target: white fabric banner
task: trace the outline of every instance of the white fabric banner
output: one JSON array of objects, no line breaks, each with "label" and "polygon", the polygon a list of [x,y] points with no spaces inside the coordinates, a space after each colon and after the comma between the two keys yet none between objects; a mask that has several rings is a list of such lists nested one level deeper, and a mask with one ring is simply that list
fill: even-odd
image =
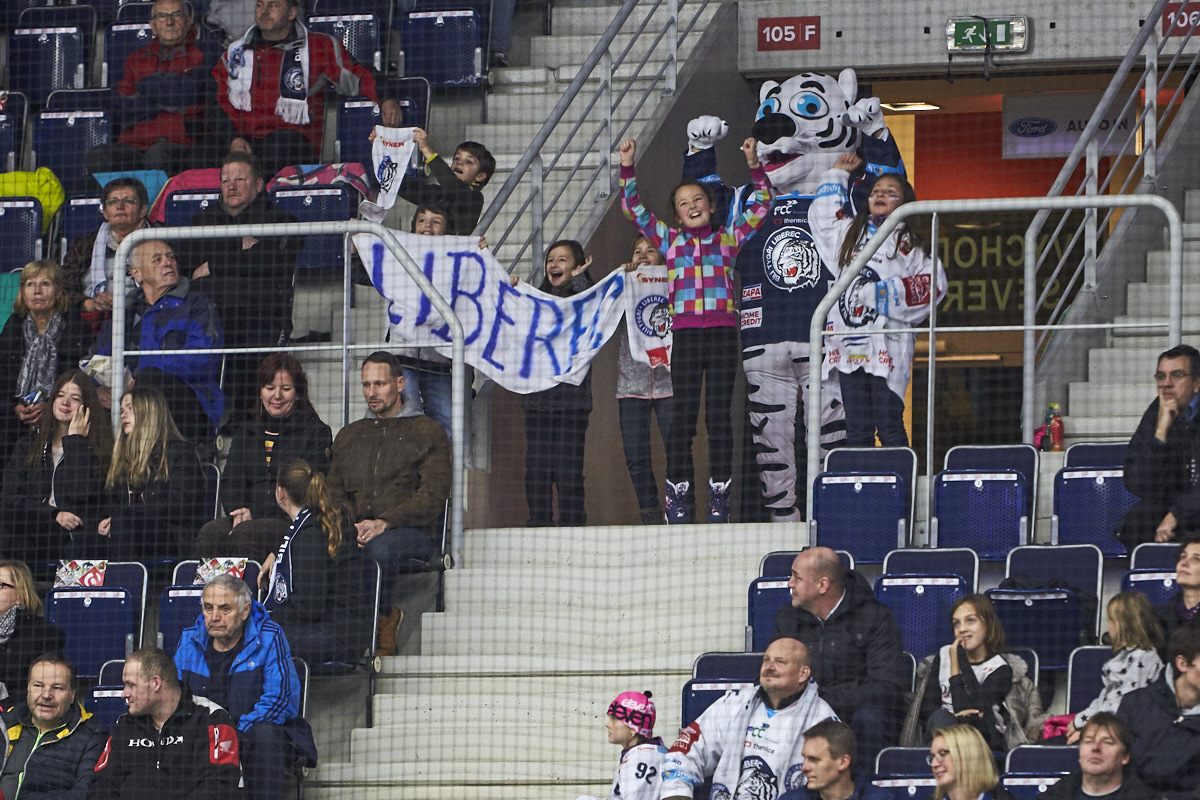
[{"label": "white fabric banner", "polygon": [[646,265],[626,274],[625,313],[631,354],[636,360],[654,367],[669,366],[672,344],[672,320],[667,295],[668,274],[666,265]]},{"label": "white fabric banner", "polygon": [[381,222],[395,202],[399,188],[405,176],[415,145],[413,138],[414,128],[391,128],[378,125],[374,129],[375,137],[372,143],[372,154],[375,176],[380,186],[380,190],[374,203],[365,199],[360,205],[360,212],[363,217],[372,221]]},{"label": "white fabric banner", "polygon": [[[547,294],[523,283],[511,287],[508,275],[488,250],[479,250],[477,237],[417,235],[395,231],[394,235],[457,314],[464,328],[467,362],[506,389],[521,394],[543,391],[559,383],[580,384],[594,356],[614,333],[625,310],[625,273],[618,269],[586,291],[563,299]],[[387,301],[393,343],[433,346],[443,355],[451,356],[449,329],[400,264],[373,234],[356,234],[353,241],[373,284]]]}]

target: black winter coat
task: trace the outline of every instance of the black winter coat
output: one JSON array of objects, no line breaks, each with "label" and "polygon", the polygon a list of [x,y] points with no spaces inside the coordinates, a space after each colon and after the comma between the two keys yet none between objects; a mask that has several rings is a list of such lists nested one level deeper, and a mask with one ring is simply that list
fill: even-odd
[{"label": "black winter coat", "polygon": [[904,661],[902,637],[892,612],[875,599],[865,579],[855,571],[846,571],[846,596],[838,607],[824,623],[804,608],[784,606],[776,615],[773,639],[788,637],[798,639],[808,647],[810,667],[821,696],[843,720],[850,720],[857,709],[865,705],[877,706],[899,719],[903,709],[905,692],[909,691],[909,668]]},{"label": "black winter coat", "polygon": [[[104,506],[104,470],[91,445],[85,437],[78,435],[63,436],[63,457],[56,470],[48,443],[36,468],[30,468],[26,462],[35,436],[29,434],[18,440],[5,468],[3,480],[3,495],[0,499],[5,519],[14,519],[26,526],[42,523],[52,525],[59,511],[68,511],[82,518],[86,531],[94,530]],[[53,489],[56,507],[50,506],[48,502]]]},{"label": "black winter coat", "polygon": [[[109,556],[111,560],[130,561],[178,557],[180,543],[188,549],[206,518],[204,504],[206,482],[193,445],[185,440],[171,440],[167,446],[168,479],[164,481],[153,479],[140,489],[119,486],[109,490],[108,506],[111,523]],[[151,457],[151,464],[158,464],[158,448]]]},{"label": "black winter coat", "polygon": [[[14,437],[29,430],[29,426],[23,425],[17,417],[14,411],[18,377],[26,352],[22,327],[25,319],[14,314],[8,317],[0,334],[0,393],[0,429],[6,437]],[[77,369],[80,360],[88,355],[95,339],[89,324],[80,317],[76,309],[70,309],[65,313],[64,326],[57,343],[57,363],[55,367],[55,377],[68,369]]]},{"label": "black winter coat", "polygon": [[[1190,795],[1200,788],[1200,713],[1182,716],[1173,688],[1168,682],[1174,671],[1168,667],[1154,684],[1129,693],[1123,698],[1116,715],[1128,725],[1133,735],[1133,758],[1131,765],[1140,779],[1160,796],[1180,798]],[[1190,711],[1200,712],[1199,706]]]},{"label": "black winter coat", "polygon": [[221,482],[221,496],[226,513],[241,508],[249,508],[253,519],[277,519],[290,522],[274,501],[278,468],[298,458],[304,459],[314,471],[324,474],[328,472],[332,435],[329,426],[322,422],[316,412],[311,410],[298,410],[286,418],[271,422],[278,435],[274,439],[270,465],[265,460],[266,425],[256,416],[243,422],[235,432]]},{"label": "black winter coat", "polygon": [[1146,410],[1127,447],[1124,465],[1124,484],[1129,491],[1141,499],[1126,512],[1117,524],[1116,535],[1131,551],[1139,542],[1154,541],[1156,528],[1168,511],[1175,514],[1180,529],[1184,531],[1200,529],[1200,415],[1190,423],[1178,417],[1169,428],[1165,444],[1155,437],[1159,403],[1156,398]]},{"label": "black winter coat", "polygon": [[61,629],[41,617],[21,609],[17,614],[14,632],[8,641],[0,646],[0,680],[8,690],[8,699],[3,702],[4,706],[11,707],[26,697],[26,688],[29,668],[37,657],[48,652],[61,652],[65,645],[65,637]]},{"label": "black winter coat", "polygon": [[[79,701],[71,707],[63,727],[39,744],[35,744],[39,736],[26,702],[22,701],[16,708],[2,715],[8,730],[8,749],[11,759],[5,763],[0,784],[5,790],[5,797],[20,798],[53,798],[57,800],[86,800],[96,764],[104,748],[107,736],[90,713],[83,712]],[[23,763],[16,757],[19,753],[26,756]],[[19,795],[16,790],[19,780]]]},{"label": "black winter coat", "polygon": [[[1073,800],[1082,789],[1082,772],[1077,769],[1048,788],[1039,796],[1039,800]],[[1159,797],[1159,793],[1154,792],[1135,776],[1132,769],[1127,768],[1117,795],[1117,800],[1155,800]]]}]

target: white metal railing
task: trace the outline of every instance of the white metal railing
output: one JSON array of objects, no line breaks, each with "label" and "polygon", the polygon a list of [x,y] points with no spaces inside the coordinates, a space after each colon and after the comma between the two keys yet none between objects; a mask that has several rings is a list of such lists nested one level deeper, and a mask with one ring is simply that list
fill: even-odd
[{"label": "white metal railing", "polygon": [[[141,241],[275,236],[341,234],[344,238],[344,253],[350,252],[348,234],[361,233],[374,234],[397,260],[448,325],[452,349],[451,375],[452,379],[451,443],[452,463],[450,515],[450,549],[455,564],[461,564],[465,474],[465,369],[463,328],[447,301],[442,297],[389,229],[377,223],[359,220],[331,222],[152,228],[137,229],[121,241],[115,257],[117,265],[127,263],[133,247]],[[395,345],[383,342],[351,344],[350,313],[352,288],[348,256],[343,281],[343,339],[341,344],[293,346],[270,348],[224,348],[203,351],[217,354],[287,352],[295,353],[342,351],[342,395],[343,425],[347,422],[351,352],[395,349]],[[156,354],[161,355],[196,354],[197,350],[169,350],[141,351],[127,349],[125,338],[126,298],[122,292],[114,292],[112,315],[112,343],[113,375],[111,420],[115,432],[119,424],[120,402],[124,392],[124,359],[126,355]]]},{"label": "white metal railing", "polygon": [[[654,97],[672,95],[676,89],[680,42],[698,29],[705,9],[729,0],[625,0],[613,19],[482,216],[473,235],[484,235],[505,203],[521,203],[503,234],[491,238],[493,252],[498,252],[524,218],[532,222],[532,231],[519,246],[507,267],[510,272],[527,255],[532,266],[531,281],[543,267],[542,253],[546,239],[546,217],[552,210],[567,210],[566,219],[570,221],[589,197],[606,198],[617,184],[611,156],[618,142],[625,137],[647,103]],[[564,148],[545,159],[542,150],[551,135],[562,126],[565,141],[573,141],[584,123],[598,120],[599,126],[566,170],[566,181],[551,199],[544,196],[545,177],[571,157]],[[636,6],[646,14],[622,51],[614,56],[611,47]],[[563,118],[573,103],[585,104],[579,119],[568,128]],[[514,197],[519,181],[528,174],[531,188],[524,198]],[[656,11],[665,7],[667,17],[660,30],[650,29]],[[600,84],[589,96],[583,93],[584,83],[597,76]],[[563,223],[547,237],[551,241],[563,236],[568,222]],[[626,123],[618,125],[613,118],[617,108],[628,114]],[[648,67],[652,56],[666,59],[652,74]],[[645,55],[637,58],[630,55],[635,46],[647,46]],[[618,80],[615,74],[620,67],[629,67],[629,75]],[[686,22],[680,23],[680,9],[690,13]],[[639,90],[634,82],[649,79],[649,84]]]},{"label": "white metal railing", "polygon": [[[1172,290],[1169,302],[1169,318],[1160,325],[1167,328],[1172,342],[1179,340],[1182,323],[1182,261],[1183,224],[1178,209],[1167,199],[1154,195],[1114,195],[1087,197],[1045,197],[913,202],[902,205],[889,215],[847,268],[843,270],[813,313],[809,333],[809,342],[823,341],[829,334],[824,330],[829,312],[873,255],[887,240],[893,230],[906,219],[916,215],[929,214],[933,216],[932,242],[936,242],[939,214],[948,213],[1078,210],[1090,208],[1123,208],[1146,207],[1158,209],[1166,218],[1169,231],[1169,272]],[[1104,330],[1122,327],[1114,324],[1038,325],[1028,317],[1036,291],[1033,281],[1025,279],[1026,324],[1018,326],[984,326],[936,327],[936,275],[931,282],[929,325],[922,327],[887,330],[929,334],[930,339],[928,373],[929,393],[926,399],[926,473],[931,479],[937,473],[933,465],[935,409],[933,385],[936,363],[935,337],[937,333],[1022,330],[1027,337],[1052,328]],[[809,400],[806,404],[807,474],[810,482],[820,473],[821,391],[820,370],[809,370]],[[1024,374],[1023,397],[1032,397],[1034,375],[1027,365]],[[933,480],[925,499],[925,518],[930,520]],[[813,520],[813,494],[807,493],[807,519]],[[810,545],[815,545],[815,527],[810,529]],[[1144,322],[1123,327],[1148,327]]]},{"label": "white metal railing", "polygon": [[[1082,159],[1086,167],[1083,179],[1073,194],[1077,197],[1129,196],[1153,189],[1159,171],[1159,143],[1165,125],[1182,104],[1185,89],[1195,74],[1200,53],[1184,54],[1200,22],[1200,14],[1169,13],[1167,0],[1156,0],[1046,197],[1060,198]],[[1022,440],[1031,443],[1037,417],[1034,407],[1034,379],[1037,357],[1052,331],[1069,329],[1056,324],[1066,316],[1075,286],[1081,294],[1096,292],[1099,285],[1097,261],[1102,245],[1100,233],[1111,224],[1118,205],[1093,204],[1066,207],[1038,254],[1038,238],[1050,218],[1050,207],[1041,207],[1025,234],[1024,310]],[[1105,132],[1104,120],[1128,113],[1138,97],[1138,91],[1129,91],[1118,113],[1114,114],[1129,76],[1139,61],[1144,61],[1144,71],[1139,81],[1146,103],[1122,141],[1116,138],[1119,126],[1113,125]],[[1133,159],[1125,179],[1117,186],[1113,182],[1120,173],[1112,168],[1103,179],[1099,178],[1100,153],[1110,153],[1115,145],[1121,156]],[[1066,278],[1060,295],[1039,337],[1036,332],[1036,313],[1049,296],[1053,284],[1061,278]],[[1041,292],[1037,292],[1037,277],[1052,250],[1064,237],[1068,239]],[[1179,84],[1164,107],[1158,108],[1158,94],[1174,79]],[[1082,259],[1068,277],[1067,264],[1082,239]],[[1173,317],[1169,333],[1171,346],[1179,343],[1181,332]],[[1177,299],[1181,287],[1172,276],[1171,295]],[[1173,53],[1165,53],[1168,42],[1179,42]],[[1161,26],[1166,25],[1166,37],[1158,35]],[[1072,210],[1084,213],[1072,221]],[[1103,217],[1096,210],[1107,207]]]}]

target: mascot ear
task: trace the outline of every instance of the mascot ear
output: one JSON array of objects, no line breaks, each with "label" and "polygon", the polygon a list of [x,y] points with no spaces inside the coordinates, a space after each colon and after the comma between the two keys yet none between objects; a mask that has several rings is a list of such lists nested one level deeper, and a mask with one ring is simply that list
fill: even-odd
[{"label": "mascot ear", "polygon": [[838,84],[848,103],[852,104],[856,101],[858,88],[856,72],[852,69],[848,68],[842,71],[838,77]]},{"label": "mascot ear", "polygon": [[771,92],[776,91],[780,88],[780,84],[774,81],[766,80],[760,88],[759,98],[760,104]]}]

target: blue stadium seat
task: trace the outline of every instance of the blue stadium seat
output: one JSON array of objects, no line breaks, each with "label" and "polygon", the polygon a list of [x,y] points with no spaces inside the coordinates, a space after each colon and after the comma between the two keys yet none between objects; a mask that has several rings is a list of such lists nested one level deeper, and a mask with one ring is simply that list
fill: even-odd
[{"label": "blue stadium seat", "polygon": [[1166,543],[1148,542],[1137,545],[1131,556],[1130,569],[1144,569],[1175,570],[1178,559],[1179,544],[1170,542]]},{"label": "blue stadium seat", "polygon": [[95,715],[95,720],[105,732],[111,732],[117,721],[129,709],[123,697],[123,684],[119,685],[100,685],[90,688],[87,692],[84,702],[85,708]]},{"label": "blue stadium seat", "polygon": [[92,679],[98,677],[100,668],[106,661],[125,657],[132,649],[137,628],[137,607],[129,590],[119,587],[62,587],[49,590],[45,603],[45,618],[63,630],[65,637],[64,655],[76,665],[81,678]]},{"label": "blue stadium seat", "polygon": [[907,691],[915,691],[915,681],[917,665],[916,657],[909,652],[905,651],[903,655],[908,672]]},{"label": "blue stadium seat", "polygon": [[487,40],[483,33],[482,21],[475,10],[467,8],[453,10],[410,11],[405,14],[401,30],[401,72],[406,76],[420,76],[426,78],[434,88],[470,88],[483,86],[487,72],[486,52]]},{"label": "blue stadium seat", "polygon": [[1067,713],[1074,714],[1080,712],[1093,702],[1099,695],[1103,688],[1102,666],[1113,656],[1112,648],[1105,646],[1086,646],[1077,648],[1071,654],[1068,669],[1067,694]]},{"label": "blue stadium seat", "polygon": [[685,727],[695,720],[710,706],[730,691],[736,691],[754,685],[757,681],[738,681],[706,679],[686,681],[682,691],[682,722],[681,727]]},{"label": "blue stadium seat", "polygon": [[1039,682],[1040,666],[1038,653],[1034,650],[1028,647],[1012,646],[1006,646],[1006,653],[1019,657],[1025,662],[1027,669],[1027,676],[1037,686]]},{"label": "blue stadium seat", "polygon": [[94,5],[86,4],[60,4],[52,5],[48,3],[41,6],[32,6],[20,11],[18,26],[24,28],[48,28],[64,26],[78,27],[85,35],[85,46],[89,52],[97,29],[97,14]]},{"label": "blue stadium seat", "polygon": [[118,10],[116,18],[118,22],[127,22],[148,23],[153,13],[153,2],[129,2],[121,4]]},{"label": "blue stadium seat", "polygon": [[62,110],[66,111],[85,110],[101,110],[111,112],[112,100],[112,91],[106,88],[91,88],[89,89],[58,89],[51,92],[47,100],[46,110]]},{"label": "blue stadium seat", "polygon": [[1041,774],[1015,773],[1002,775],[1000,780],[1003,787],[1017,800],[1037,800],[1040,794],[1044,792],[1064,777],[1065,773],[1047,773]]},{"label": "blue stadium seat", "polygon": [[967,586],[967,593],[975,593],[978,587],[979,559],[977,554],[969,548],[905,548],[889,552],[883,561],[883,575],[915,575],[948,574],[960,576]]},{"label": "blue stadium seat", "polygon": [[380,123],[381,117],[378,104],[365,97],[343,98],[339,103],[337,115],[337,135],[335,145],[335,161],[343,163],[362,163],[370,166],[372,157],[372,145],[368,138],[375,126]]},{"label": "blue stadium seat", "polygon": [[1036,518],[1039,465],[1039,453],[1032,445],[1024,444],[990,446],[962,445],[950,448],[944,459],[943,470],[969,470],[989,472],[996,470],[1015,470],[1023,475],[1027,489],[1027,503],[1026,514],[1031,520]]},{"label": "blue stadium seat", "polygon": [[84,31],[75,25],[45,28],[19,28],[10,32],[8,43],[9,78],[12,85],[20,86],[35,106],[42,106],[52,90],[65,88],[85,88],[86,47]]},{"label": "blue stadium seat", "polygon": [[98,683],[102,685],[119,685],[123,683],[123,671],[125,659],[115,659],[105,662],[101,667],[98,678]]},{"label": "blue stadium seat", "polygon": [[1126,442],[1110,442],[1098,443],[1080,442],[1069,446],[1066,450],[1064,466],[1068,469],[1122,467],[1127,446]]},{"label": "blue stadium seat", "polygon": [[1170,570],[1152,569],[1136,569],[1127,571],[1122,578],[1121,585],[1122,591],[1136,590],[1146,594],[1150,601],[1151,605],[1160,605],[1170,599],[1179,591],[1175,583],[1175,569]]},{"label": "blue stadium seat", "polygon": [[158,628],[159,646],[173,657],[183,631],[194,623],[201,611],[201,598],[204,587],[189,585],[172,585],[164,588],[161,597]]},{"label": "blue stadium seat", "polygon": [[16,144],[15,121],[13,115],[4,111],[0,116],[0,164],[6,172],[14,171],[16,163]]},{"label": "blue stadium seat", "polygon": [[[299,222],[339,221],[348,220],[354,215],[359,199],[357,193],[352,194],[346,186],[313,186],[300,188],[276,189],[269,194],[274,202],[297,217]],[[344,268],[343,237],[338,235],[311,235],[306,237],[304,246],[297,263],[297,269],[334,269],[340,271]]]},{"label": "blue stadium seat", "polygon": [[96,232],[103,222],[101,199],[101,194],[72,195],[67,198],[61,210],[62,216],[59,230],[61,253],[65,255],[70,242],[78,238]]},{"label": "blue stadium seat", "polygon": [[115,88],[123,74],[126,60],[130,54],[150,44],[154,37],[148,22],[117,22],[107,26],[104,36],[104,56],[101,67],[101,86]]},{"label": "blue stadium seat", "polygon": [[1025,477],[1015,470],[976,471],[972,470],[947,471],[936,476],[934,495],[934,516],[931,522],[931,542],[934,547],[968,547],[975,550],[982,561],[1002,561],[1012,548],[1027,543],[1029,534],[1028,493]]},{"label": "blue stadium seat", "polygon": [[311,7],[311,13],[315,15],[374,14],[383,26],[390,28],[394,11],[394,4],[388,0],[313,0]]},{"label": "blue stadium seat", "polygon": [[0,197],[0,273],[21,270],[29,261],[42,258],[43,253],[42,230],[42,210],[40,202],[34,197]]},{"label": "blue stadium seat", "polygon": [[13,127],[13,139],[14,161],[13,168],[19,170],[22,166],[22,159],[24,151],[25,132],[27,117],[28,100],[24,94],[17,91],[9,90],[1,110],[12,119]]},{"label": "blue stadium seat", "polygon": [[1028,647],[1037,652],[1043,669],[1059,670],[1067,667],[1071,651],[1080,644],[1080,623],[1081,613],[1079,597],[1072,591],[1065,589],[1042,589],[1024,590],[992,589],[985,592],[995,607],[1010,647]]},{"label": "blue stadium seat", "polygon": [[1046,774],[1061,773],[1069,773],[1078,767],[1078,748],[1073,746],[1027,745],[1021,745],[1010,750],[1005,760],[1004,773]]},{"label": "blue stadium seat", "polygon": [[[199,561],[195,560],[185,560],[177,563],[173,570],[171,581],[173,586],[193,586]],[[261,570],[261,564],[248,558],[243,579],[251,589],[252,594],[257,596],[258,576]]]},{"label": "blue stadium seat", "polygon": [[[802,551],[774,551],[764,556],[760,563],[760,577],[790,577],[791,566],[795,558]],[[852,571],[855,567],[854,557],[848,552],[842,549],[836,551],[845,569]]]},{"label": "blue stadium seat", "polygon": [[186,191],[172,192],[167,198],[165,205],[165,221],[167,226],[187,226],[191,224],[192,217],[200,211],[219,201],[220,197],[219,190],[192,192]]},{"label": "blue stadium seat", "polygon": [[905,495],[908,502],[906,516],[910,525],[915,518],[915,490],[917,475],[917,456],[912,448],[896,448],[874,447],[866,448],[842,447],[830,450],[825,459],[823,471],[868,474],[894,473],[900,476],[904,483]]},{"label": "blue stadium seat", "polygon": [[211,463],[204,463],[201,468],[205,475],[207,483],[206,498],[206,508],[210,508],[212,513],[211,519],[218,519],[220,516],[220,494],[219,494],[221,475],[220,471],[216,465]]},{"label": "blue stadium seat", "polygon": [[1057,581],[1090,593],[1096,600],[1096,611],[1094,619],[1082,621],[1085,627],[1092,632],[1098,632],[1101,617],[1099,600],[1102,591],[1103,573],[1103,553],[1093,544],[1056,545],[1033,545],[1015,548],[1009,554],[1006,560],[1006,577],[1022,576],[1042,581],[1044,586]]},{"label": "blue stadium seat", "polygon": [[108,112],[97,110],[47,111],[39,112],[35,117],[33,132],[34,160],[37,166],[50,168],[66,187],[88,176],[85,157],[89,148],[110,142],[110,122]]},{"label": "blue stadium seat", "polygon": [[928,761],[929,751],[928,747],[886,747],[877,754],[875,765],[875,773],[879,775],[898,776],[930,776],[930,770]]},{"label": "blue stadium seat", "polygon": [[895,473],[821,473],[814,481],[814,518],[810,523],[810,537],[814,528],[817,545],[850,551],[858,563],[880,563],[889,551],[906,546],[909,521],[903,479]]},{"label": "blue stadium seat", "polygon": [[710,652],[699,655],[693,663],[692,679],[705,680],[713,679],[722,680],[747,680],[756,681],[759,677],[763,656],[763,652]]},{"label": "blue stadium seat", "polygon": [[1119,557],[1126,554],[1126,548],[1113,534],[1119,519],[1138,499],[1125,488],[1123,481],[1123,467],[1063,469],[1055,475],[1051,537],[1051,544],[1093,544],[1099,546],[1106,557]]},{"label": "blue stadium seat", "polygon": [[[909,776],[877,775],[871,779],[872,785],[888,793],[893,800],[921,800],[932,796],[937,787],[933,778],[926,765],[926,774]],[[921,748],[923,754],[928,756],[928,750]]]},{"label": "blue stadium seat", "polygon": [[877,600],[891,609],[902,634],[905,650],[915,656],[918,660],[935,653],[939,647],[951,639],[949,617],[954,602],[967,594],[967,585],[961,576],[951,574],[933,575],[892,575],[884,574],[876,580],[874,592]]},{"label": "blue stadium seat", "polygon": [[136,621],[136,636],[134,642],[140,645],[144,623],[148,580],[148,571],[143,563],[135,562],[118,562],[110,561],[107,565],[104,580],[104,587],[119,587],[128,591],[135,605]]},{"label": "blue stadium seat", "polygon": [[751,582],[748,593],[748,618],[747,651],[763,652],[769,644],[773,635],[776,613],[791,602],[787,581],[776,578],[756,578]]},{"label": "blue stadium seat", "polygon": [[307,24],[310,29],[320,33],[324,33],[341,42],[352,58],[361,65],[378,72],[382,71],[381,38],[381,21],[376,15],[369,13],[354,13],[342,15],[308,15]]}]

